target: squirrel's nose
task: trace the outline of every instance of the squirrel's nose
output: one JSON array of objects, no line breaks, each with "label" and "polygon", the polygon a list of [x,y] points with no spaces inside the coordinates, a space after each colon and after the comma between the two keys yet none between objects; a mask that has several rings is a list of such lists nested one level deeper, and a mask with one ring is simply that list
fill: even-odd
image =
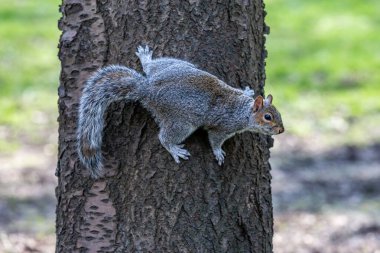
[{"label": "squirrel's nose", "polygon": [[284,128],[283,127],[279,127],[278,130],[278,134],[280,134],[284,132]]}]

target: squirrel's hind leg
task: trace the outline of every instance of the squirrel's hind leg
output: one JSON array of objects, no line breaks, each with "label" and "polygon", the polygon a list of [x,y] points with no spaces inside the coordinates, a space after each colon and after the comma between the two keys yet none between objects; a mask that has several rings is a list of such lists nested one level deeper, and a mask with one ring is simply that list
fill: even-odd
[{"label": "squirrel's hind leg", "polygon": [[161,143],[165,148],[172,156],[177,163],[179,163],[181,158],[188,161],[190,154],[187,150],[183,148],[185,146],[181,143],[196,129],[190,125],[185,123],[171,122],[160,123],[161,126],[159,135],[159,139]]},{"label": "squirrel's hind leg", "polygon": [[135,54],[137,55],[142,65],[144,72],[146,72],[147,68],[147,64],[148,64],[152,61],[152,57],[153,51],[148,48],[150,47],[146,46],[144,47],[140,45],[139,47],[138,45],[137,51]]}]

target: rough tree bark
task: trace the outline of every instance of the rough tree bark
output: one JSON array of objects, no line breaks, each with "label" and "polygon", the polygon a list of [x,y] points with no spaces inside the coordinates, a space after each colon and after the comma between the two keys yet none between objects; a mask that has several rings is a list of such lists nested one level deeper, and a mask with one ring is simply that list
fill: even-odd
[{"label": "rough tree bark", "polygon": [[141,42],[154,48],[155,56],[163,55],[187,59],[232,85],[238,87],[252,86],[258,94],[262,94],[265,77],[265,34],[268,30],[264,23],[265,12],[262,0],[237,0],[223,1],[189,0],[137,1],[113,0],[63,0],[61,8],[62,16],[58,26],[62,31],[59,47],[59,56],[62,67],[59,90],[59,159],[57,167],[59,182],[56,192],[58,201],[56,227],[57,239],[56,252],[272,252],[272,207],[270,181],[269,148],[273,145],[270,137],[246,133],[234,137],[223,144],[227,155],[224,166],[219,167],[214,159],[204,131],[198,131],[185,142],[192,156],[189,160],[177,165],[160,144],[157,136],[158,128],[148,113],[137,104],[114,103],[109,107],[105,118],[106,123],[103,149],[107,173],[106,177],[95,181],[88,177],[88,173],[79,162],[76,152],[76,128],[78,103],[84,81],[95,70],[108,64],[122,64],[141,70],[134,52]]}]

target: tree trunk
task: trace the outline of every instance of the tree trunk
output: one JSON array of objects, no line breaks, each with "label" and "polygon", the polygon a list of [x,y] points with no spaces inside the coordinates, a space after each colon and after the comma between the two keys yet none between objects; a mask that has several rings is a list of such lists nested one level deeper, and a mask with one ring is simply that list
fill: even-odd
[{"label": "tree trunk", "polygon": [[264,23],[265,12],[262,0],[203,1],[199,0],[149,1],[64,0],[61,9],[63,16],[59,23],[62,34],[59,47],[59,55],[62,65],[59,92],[59,160],[57,170],[59,181],[56,193],[58,199],[56,229],[57,237],[56,252],[272,252],[273,219],[270,182],[269,147],[273,144],[270,137],[249,133],[240,134],[227,141],[223,147],[227,154],[225,164],[219,168],[214,158],[207,139],[207,133],[201,130],[193,134],[185,143],[192,155],[188,161],[182,161],[178,166],[158,141],[158,128],[149,114],[136,103],[114,103],[108,108],[105,118],[105,131],[102,151],[107,172],[104,178],[94,181],[79,161],[76,152],[76,131],[78,105],[84,81],[94,70],[109,64],[120,64],[141,70],[134,52],[139,44],[146,44],[154,48],[154,56],[169,56],[189,60],[235,87],[252,86],[258,94],[262,94],[265,78],[264,70],[266,53],[264,45],[267,28]]}]

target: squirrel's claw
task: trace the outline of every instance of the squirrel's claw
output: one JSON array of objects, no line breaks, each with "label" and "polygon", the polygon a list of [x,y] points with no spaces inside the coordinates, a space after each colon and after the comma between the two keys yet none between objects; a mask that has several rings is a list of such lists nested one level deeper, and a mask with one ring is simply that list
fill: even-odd
[{"label": "squirrel's claw", "polygon": [[213,152],[217,161],[218,161],[218,165],[220,166],[224,163],[225,153],[221,148],[219,149],[213,150]]},{"label": "squirrel's claw", "polygon": [[180,159],[178,158],[181,158],[188,161],[190,154],[186,149],[183,149],[184,145],[182,144],[180,145],[173,145],[171,146],[169,151],[172,156],[176,162],[176,163],[180,163]]}]

